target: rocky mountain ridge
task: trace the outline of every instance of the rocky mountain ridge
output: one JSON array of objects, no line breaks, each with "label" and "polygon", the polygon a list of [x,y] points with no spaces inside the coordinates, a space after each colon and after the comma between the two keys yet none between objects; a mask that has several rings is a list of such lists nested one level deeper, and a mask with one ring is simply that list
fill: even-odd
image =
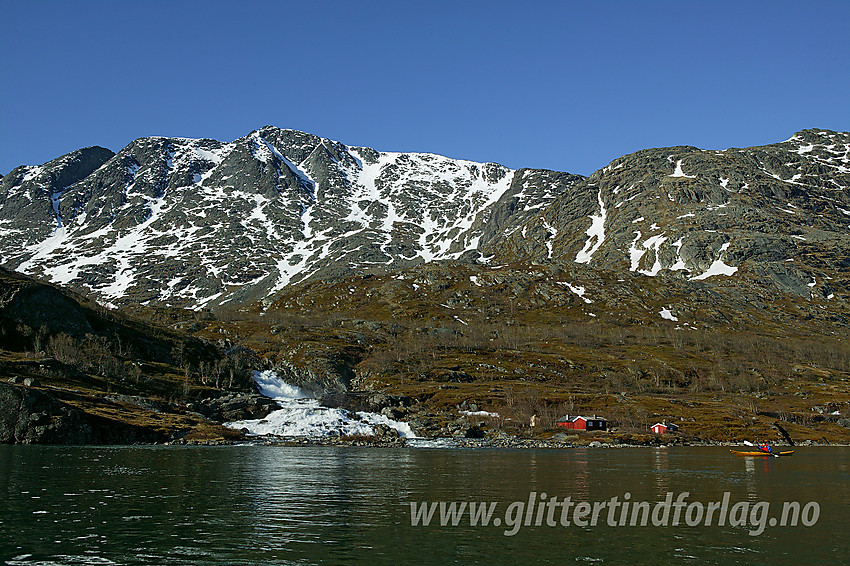
[{"label": "rocky mountain ridge", "polygon": [[433,260],[481,257],[478,248],[498,235],[497,228],[516,225],[556,198],[557,191],[582,179],[578,176],[541,171],[519,173],[498,165],[454,160],[431,154],[382,153],[368,148],[353,148],[309,134],[266,127],[231,143],[203,140],[151,138],[137,140],[114,156],[101,148],[87,148],[37,167],[19,167],[4,177],[0,190],[0,230],[3,234],[2,263],[11,268],[89,291],[109,303],[136,302],[201,306],[230,299],[261,298],[298,280],[366,272],[383,272]]}]

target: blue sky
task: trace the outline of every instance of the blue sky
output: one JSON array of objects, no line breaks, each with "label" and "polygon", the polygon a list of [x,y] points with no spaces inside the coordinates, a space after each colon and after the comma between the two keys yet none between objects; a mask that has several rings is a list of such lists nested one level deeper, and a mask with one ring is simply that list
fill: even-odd
[{"label": "blue sky", "polygon": [[38,164],[80,147],[99,144],[117,151],[135,138],[152,135],[212,138],[229,141],[267,124],[307,131],[347,143],[394,151],[427,151],[452,157],[589,174],[620,155],[648,147],[687,145],[720,149],[774,143],[808,127],[850,130],[850,2],[650,2],[368,1],[162,1],[123,2],[0,0],[0,78],[0,174],[20,164]]}]

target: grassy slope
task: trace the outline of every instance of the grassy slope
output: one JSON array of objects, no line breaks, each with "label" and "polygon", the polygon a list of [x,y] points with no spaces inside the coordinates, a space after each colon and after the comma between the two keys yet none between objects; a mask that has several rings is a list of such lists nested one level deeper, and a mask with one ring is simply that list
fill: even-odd
[{"label": "grassy slope", "polygon": [[[687,288],[649,278],[619,283],[613,274],[596,281],[576,279],[575,283],[604,285],[606,292],[586,293],[594,302],[588,303],[570,291],[554,294],[549,283],[568,275],[550,272],[528,278],[522,274],[528,269],[503,269],[486,289],[470,281],[470,268],[459,266],[429,266],[395,276],[358,278],[309,284],[290,289],[269,306],[221,312],[198,333],[203,336],[239,338],[271,361],[287,360],[308,366],[329,352],[345,352],[356,377],[352,386],[415,397],[446,421],[457,416],[457,405],[467,400],[502,416],[484,424],[527,435],[550,436],[556,419],[566,413],[596,413],[608,417],[622,434],[645,435],[649,425],[664,419],[682,424],[681,435],[723,441],[778,437],[777,422],[795,439],[850,443],[850,430],[837,425],[834,409],[846,418],[850,403],[850,350],[847,327],[834,324],[834,312],[804,299],[766,294],[756,299],[768,308],[748,308],[736,296],[743,294],[732,288],[722,293],[726,280],[708,289],[713,302],[687,296]],[[657,315],[665,304],[691,304],[690,310],[675,323]],[[533,430],[525,425],[535,413],[541,426]],[[479,273],[478,282],[494,273]]]}]

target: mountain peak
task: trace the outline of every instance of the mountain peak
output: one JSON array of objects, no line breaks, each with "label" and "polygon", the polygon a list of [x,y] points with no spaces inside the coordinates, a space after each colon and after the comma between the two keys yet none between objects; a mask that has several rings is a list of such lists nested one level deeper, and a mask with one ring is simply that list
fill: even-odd
[{"label": "mountain peak", "polygon": [[[9,210],[8,201],[0,206],[0,215],[16,236],[15,245],[0,249],[3,264],[93,292],[109,303],[136,301],[198,306],[231,298],[240,287],[258,297],[309,277],[333,277],[355,273],[382,273],[427,261],[481,257],[480,248],[499,237],[491,227],[512,228],[552,200],[559,185],[513,185],[514,171],[496,164],[455,160],[432,154],[384,153],[368,148],[354,148],[304,132],[266,126],[232,142],[155,137],[140,138],[110,157],[108,164],[65,186],[50,185],[40,206],[45,212],[35,229]],[[24,205],[26,188],[21,178],[3,180],[8,194],[21,198],[21,215],[38,204]],[[578,178],[564,178],[560,183],[573,183]]]}]

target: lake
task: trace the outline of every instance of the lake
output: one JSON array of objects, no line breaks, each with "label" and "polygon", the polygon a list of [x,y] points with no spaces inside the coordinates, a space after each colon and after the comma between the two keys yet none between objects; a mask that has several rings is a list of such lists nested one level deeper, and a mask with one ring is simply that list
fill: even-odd
[{"label": "lake", "polygon": [[[531,450],[410,448],[233,446],[218,447],[138,446],[118,447],[0,446],[0,559],[14,565],[76,564],[245,565],[296,564],[557,564],[589,562],[607,564],[796,564],[803,560],[850,564],[850,447],[799,447],[793,456],[780,458],[738,458],[722,447]],[[797,502],[797,526],[779,526],[784,502]],[[469,502],[474,502],[478,512],[494,508],[487,525],[470,525]],[[727,501],[723,526],[718,508],[708,517],[710,505]],[[668,493],[683,504],[677,508],[661,506]],[[607,502],[597,513],[596,526],[591,525],[593,506]],[[794,517],[795,504],[788,504],[786,524]],[[450,502],[455,502],[456,526],[452,526]],[[421,524],[433,507],[429,525]],[[675,510],[679,525],[672,525]]]}]

